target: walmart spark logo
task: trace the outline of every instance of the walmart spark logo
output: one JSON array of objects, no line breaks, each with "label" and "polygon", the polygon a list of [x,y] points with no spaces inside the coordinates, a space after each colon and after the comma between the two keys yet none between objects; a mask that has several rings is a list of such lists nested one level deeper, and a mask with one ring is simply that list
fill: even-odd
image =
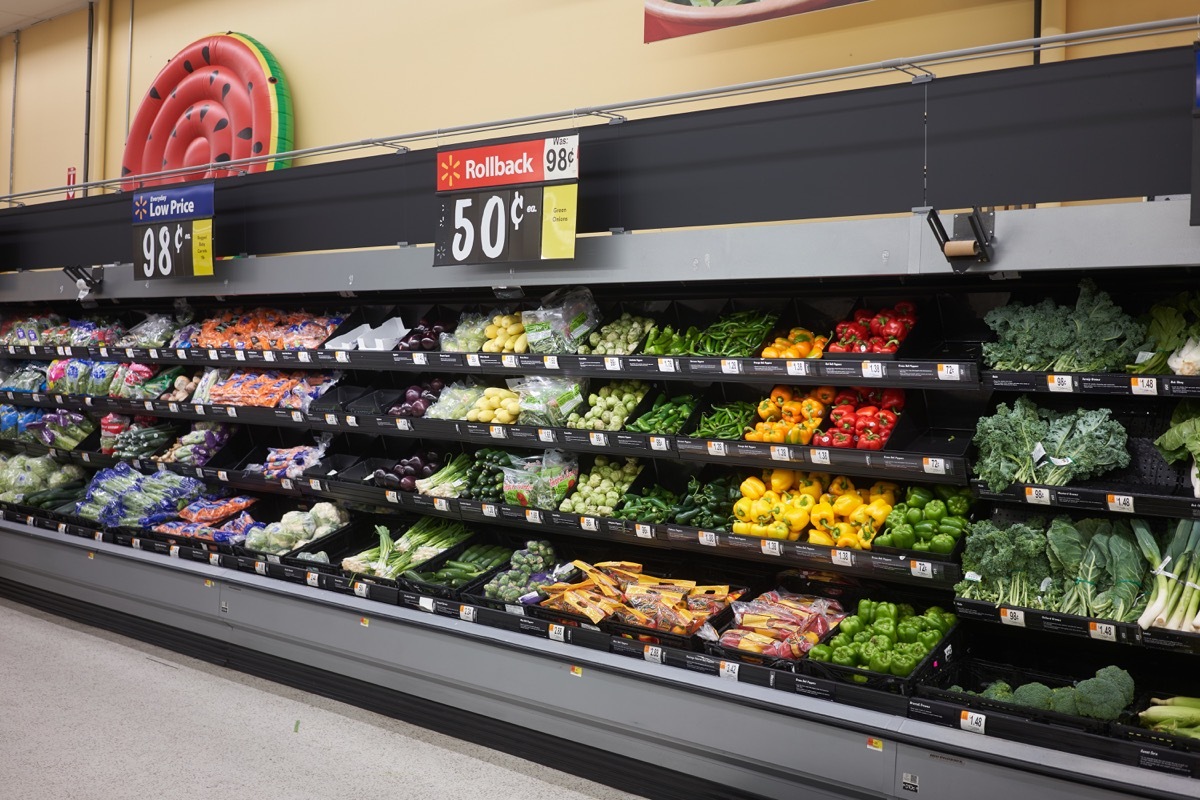
[{"label": "walmart spark logo", "polygon": [[445,184],[447,188],[452,188],[455,181],[461,179],[459,169],[461,166],[461,161],[452,154],[450,154],[440,162],[439,166],[441,170],[441,181]]},{"label": "walmart spark logo", "polygon": [[134,203],[134,215],[139,220],[145,219],[148,213],[148,203],[146,197],[138,197]]}]

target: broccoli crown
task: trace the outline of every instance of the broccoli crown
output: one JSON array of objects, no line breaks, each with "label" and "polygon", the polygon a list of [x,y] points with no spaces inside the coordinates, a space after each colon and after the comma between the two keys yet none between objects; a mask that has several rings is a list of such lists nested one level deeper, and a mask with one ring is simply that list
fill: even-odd
[{"label": "broccoli crown", "polygon": [[1050,710],[1060,713],[1072,715],[1077,715],[1078,711],[1076,701],[1076,692],[1075,687],[1060,687],[1052,690],[1051,695],[1051,703]]},{"label": "broccoli crown", "polygon": [[1011,702],[1017,705],[1043,710],[1050,710],[1052,706],[1052,690],[1044,684],[1037,682],[1032,682],[1020,686],[1013,691]]},{"label": "broccoli crown", "polygon": [[1135,695],[1135,684],[1131,675],[1125,670],[1115,666],[1107,666],[1097,671],[1096,677],[1109,681],[1116,685],[1119,690],[1124,701],[1124,706],[1127,706],[1133,702]]},{"label": "broccoli crown", "polygon": [[1004,702],[1012,702],[1013,694],[1012,687],[1006,681],[999,680],[988,686],[980,695],[982,698]]},{"label": "broccoli crown", "polygon": [[1107,678],[1095,677],[1080,682],[1076,688],[1076,698],[1077,713],[1081,716],[1104,720],[1116,720],[1126,705],[1121,687]]}]

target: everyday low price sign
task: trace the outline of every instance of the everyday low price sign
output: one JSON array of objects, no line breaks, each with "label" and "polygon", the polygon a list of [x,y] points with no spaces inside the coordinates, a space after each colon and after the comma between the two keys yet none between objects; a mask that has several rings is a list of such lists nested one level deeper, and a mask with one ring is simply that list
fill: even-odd
[{"label": "everyday low price sign", "polygon": [[196,276],[211,276],[213,272],[212,236],[214,209],[213,183],[175,188],[162,188],[135,193],[132,206],[133,232],[133,262],[136,280]]},{"label": "everyday low price sign", "polygon": [[438,154],[437,185],[439,207],[434,266],[499,263],[574,258],[578,192],[578,134],[442,151]]}]

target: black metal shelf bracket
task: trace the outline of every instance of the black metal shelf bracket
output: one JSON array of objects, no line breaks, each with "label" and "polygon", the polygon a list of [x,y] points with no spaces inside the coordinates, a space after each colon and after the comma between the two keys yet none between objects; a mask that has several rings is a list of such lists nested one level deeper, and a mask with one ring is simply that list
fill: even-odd
[{"label": "black metal shelf bracket", "polygon": [[940,249],[955,273],[964,273],[973,265],[990,263],[994,260],[995,222],[995,210],[983,211],[977,206],[968,214],[955,214],[952,219],[953,235],[948,235],[937,210],[932,208],[924,209],[926,218]]}]

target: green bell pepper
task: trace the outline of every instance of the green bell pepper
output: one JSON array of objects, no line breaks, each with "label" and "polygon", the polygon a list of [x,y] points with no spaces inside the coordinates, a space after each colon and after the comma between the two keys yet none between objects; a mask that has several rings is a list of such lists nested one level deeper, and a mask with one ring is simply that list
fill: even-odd
[{"label": "green bell pepper", "polygon": [[878,633],[871,638],[866,646],[870,646],[878,650],[889,651],[894,648],[896,641],[890,634],[884,633]]},{"label": "green bell pepper", "polygon": [[939,644],[943,635],[939,630],[928,630],[921,632],[918,636],[918,642],[924,646],[927,651],[931,650]]},{"label": "green bell pepper", "polygon": [[884,524],[885,528],[894,528],[905,523],[905,515],[908,510],[907,505],[900,503],[893,507],[892,511],[888,514]]},{"label": "green bell pepper", "polygon": [[957,541],[963,535],[963,530],[954,526],[939,523],[936,535],[946,535]]},{"label": "green bell pepper", "polygon": [[902,603],[897,605],[897,622],[906,620],[914,616],[915,611],[912,605],[907,603]]},{"label": "green bell pepper", "polygon": [[882,652],[889,652],[891,648],[885,640],[884,644],[887,645],[882,647],[875,643],[871,642],[862,645],[858,655],[860,664],[867,664],[873,657]]},{"label": "green bell pepper", "polygon": [[910,549],[915,552],[930,552],[930,548],[929,541],[923,540],[919,540],[914,543]]},{"label": "green bell pepper", "polygon": [[878,547],[895,548],[893,537],[891,533],[885,533],[875,537],[873,541],[873,547]]},{"label": "green bell pepper", "polygon": [[851,635],[842,632],[832,638],[828,644],[831,649],[836,650],[851,644],[853,640]]},{"label": "green bell pepper", "polygon": [[956,528],[961,531],[965,531],[970,523],[964,517],[948,515],[937,522],[939,527],[947,526]]},{"label": "green bell pepper", "polygon": [[892,675],[899,677],[905,677],[911,674],[916,667],[918,662],[916,658],[902,653],[900,654],[892,653],[890,669]]},{"label": "green bell pepper", "polygon": [[949,514],[958,517],[966,517],[970,510],[971,502],[969,498],[962,495],[957,494],[945,500]]},{"label": "green bell pepper", "polygon": [[947,507],[944,501],[938,500],[932,500],[924,506],[923,511],[925,520],[936,522],[947,516]]},{"label": "green bell pepper", "polygon": [[808,658],[815,661],[824,662],[830,662],[834,651],[830,645],[823,644],[819,644],[812,647],[808,654]]},{"label": "green bell pepper", "polygon": [[843,634],[853,637],[857,633],[863,630],[866,626],[862,617],[857,615],[852,615],[844,618],[839,625],[839,631]]},{"label": "green bell pepper", "polygon": [[857,656],[850,647],[844,647],[833,650],[830,659],[832,664],[848,667],[855,667],[857,663]]},{"label": "green bell pepper", "polygon": [[927,520],[916,524],[913,528],[918,541],[928,542],[933,536],[937,534],[937,523],[931,520]]},{"label": "green bell pepper", "polygon": [[936,497],[943,501],[947,501],[952,497],[956,496],[959,491],[957,487],[943,484],[940,484],[933,487],[933,491]]},{"label": "green bell pepper", "polygon": [[924,616],[913,616],[906,619],[904,622],[916,628],[918,632],[930,629],[930,623]]},{"label": "green bell pepper", "polygon": [[[910,549],[916,540],[916,534],[912,525],[904,524],[891,530],[890,535],[893,546],[898,549]],[[876,543],[880,542],[877,536]]]},{"label": "green bell pepper", "polygon": [[897,607],[895,603],[880,602],[875,605],[875,610],[872,622],[876,622],[881,619],[891,619],[894,623],[897,618]]},{"label": "green bell pepper", "polygon": [[897,625],[894,620],[886,619],[876,620],[872,627],[873,634],[871,641],[874,641],[875,637],[883,637],[890,645],[895,643],[898,638]]},{"label": "green bell pepper", "polygon": [[924,657],[927,651],[921,643],[919,641],[910,643],[899,643],[893,648],[893,652],[897,654],[903,654],[920,660]]},{"label": "green bell pepper", "polygon": [[879,673],[888,674],[892,668],[893,658],[893,654],[887,651],[883,651],[876,654],[869,661],[867,667],[870,671]]},{"label": "green bell pepper", "polygon": [[908,488],[905,499],[905,503],[911,508],[923,509],[928,503],[934,499],[934,495],[929,489],[918,486],[913,486]]},{"label": "green bell pepper", "polygon": [[911,643],[917,641],[918,635],[923,632],[918,626],[908,621],[897,624],[896,634],[897,632],[897,639],[899,643]]},{"label": "green bell pepper", "polygon": [[859,601],[856,613],[861,619],[863,623],[868,625],[875,620],[875,616],[876,602],[868,599],[863,599]]},{"label": "green bell pepper", "polygon": [[953,615],[949,615],[939,610],[932,612],[928,609],[922,616],[926,619],[931,630],[935,630],[942,634],[946,633],[953,624],[954,619]]},{"label": "green bell pepper", "polygon": [[933,553],[942,554],[950,554],[955,548],[957,543],[954,536],[944,533],[940,533],[929,540],[929,551]]},{"label": "green bell pepper", "polygon": [[914,525],[924,520],[924,515],[922,509],[914,507],[910,507],[904,514],[904,521],[910,525]]},{"label": "green bell pepper", "polygon": [[868,642],[874,634],[870,629],[865,629],[853,635],[852,640],[854,644],[864,644]]}]

